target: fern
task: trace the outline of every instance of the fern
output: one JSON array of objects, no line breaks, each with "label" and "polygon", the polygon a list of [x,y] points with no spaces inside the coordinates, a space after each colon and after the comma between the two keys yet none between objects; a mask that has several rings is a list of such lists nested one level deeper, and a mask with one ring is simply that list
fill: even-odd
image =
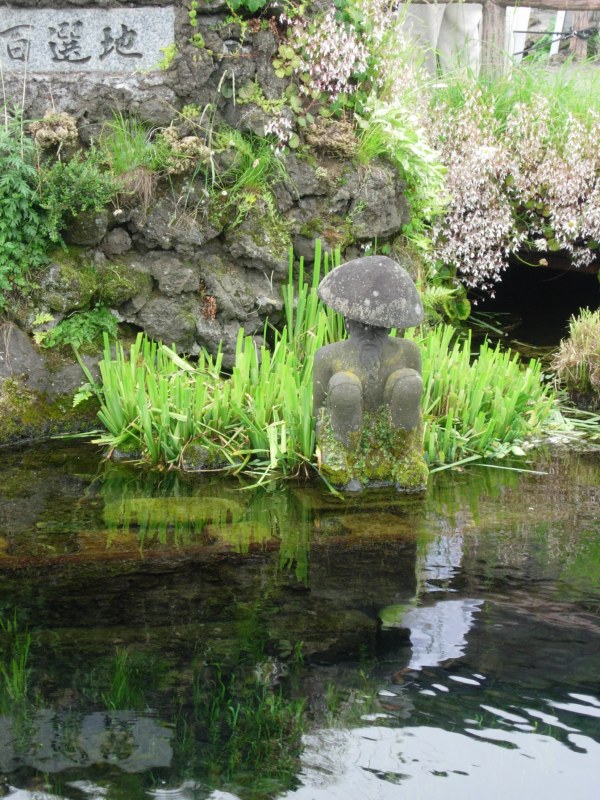
[{"label": "fern", "polygon": [[37,172],[35,166],[35,144],[23,135],[20,118],[13,118],[0,128],[0,311],[7,307],[9,294],[13,288],[25,289],[29,288],[31,273],[46,263],[45,249],[46,245],[46,224],[44,215],[36,202]]}]

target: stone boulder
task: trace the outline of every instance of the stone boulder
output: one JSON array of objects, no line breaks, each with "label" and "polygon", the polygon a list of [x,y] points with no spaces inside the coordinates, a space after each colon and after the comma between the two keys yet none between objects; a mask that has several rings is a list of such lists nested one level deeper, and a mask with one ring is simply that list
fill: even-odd
[{"label": "stone boulder", "polygon": [[148,297],[153,287],[153,279],[147,268],[142,264],[142,259],[136,254],[127,254],[116,256],[111,260],[99,260],[96,266],[97,284],[95,295],[100,303],[113,309],[117,309],[136,298]]},{"label": "stone boulder", "polygon": [[191,292],[197,292],[200,287],[198,272],[192,267],[185,264],[174,253],[150,253],[145,257],[152,276],[158,284],[158,291],[170,297]]},{"label": "stone boulder", "polygon": [[131,237],[125,229],[121,228],[116,228],[108,232],[102,243],[102,250],[108,258],[121,255],[132,249],[132,242]]},{"label": "stone boulder", "polygon": [[261,327],[264,317],[277,318],[283,306],[282,297],[279,285],[270,280],[264,272],[240,266],[237,262],[224,253],[220,255],[212,254],[198,260],[202,281],[207,295],[214,297],[218,317],[225,322],[237,321],[248,329],[258,323]]},{"label": "stone boulder", "polygon": [[52,254],[52,260],[50,264],[42,274],[39,283],[38,295],[40,304],[52,312],[65,314],[71,312],[89,308],[92,299],[97,289],[97,274],[88,254],[83,250],[74,247],[66,250],[58,249]]},{"label": "stone boulder", "polygon": [[84,211],[67,221],[67,226],[62,235],[65,242],[71,245],[93,247],[99,245],[107,233],[109,224],[110,216],[108,211],[104,209],[99,211]]},{"label": "stone boulder", "polygon": [[202,247],[223,232],[223,225],[214,218],[208,218],[205,214],[182,210],[178,204],[178,198],[166,196],[159,196],[158,200],[147,212],[138,209],[132,215],[128,227],[135,246],[139,251],[160,250],[175,250],[188,256],[196,249]]},{"label": "stone boulder", "polygon": [[385,239],[398,233],[409,219],[408,206],[404,195],[405,183],[399,179],[398,174],[393,166],[382,161],[377,161],[365,168],[348,173],[346,182],[340,187],[332,199],[332,207],[340,209],[345,206],[352,238],[359,241],[364,240]]},{"label": "stone boulder", "polygon": [[178,351],[193,354],[197,353],[199,349],[196,340],[196,333],[197,319],[201,316],[202,308],[201,300],[192,294],[180,295],[176,297],[171,297],[154,291],[136,314],[128,319],[141,328],[150,336],[160,340],[169,346],[174,345]]},{"label": "stone boulder", "polygon": [[[80,385],[86,381],[86,377],[79,364],[74,359],[70,360],[52,358],[34,345],[32,339],[15,325],[8,323],[0,326],[0,445],[5,444],[46,438],[51,435],[88,430],[94,426],[98,403],[94,398],[73,408],[73,394]],[[88,369],[97,376],[97,358],[86,357],[84,361]]]},{"label": "stone boulder", "polygon": [[232,258],[239,264],[262,272],[269,276],[273,274],[283,277],[287,275],[288,268],[289,252],[292,245],[292,241],[286,225],[267,210],[259,200],[256,208],[249,212],[240,225],[228,230],[223,237],[223,246]]}]

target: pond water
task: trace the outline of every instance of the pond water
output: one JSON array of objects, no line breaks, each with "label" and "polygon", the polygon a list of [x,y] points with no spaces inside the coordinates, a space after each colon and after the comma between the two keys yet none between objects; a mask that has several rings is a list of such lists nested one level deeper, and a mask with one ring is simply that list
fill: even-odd
[{"label": "pond water", "polygon": [[342,502],[319,488],[290,485],[249,490],[242,483],[144,471],[125,464],[103,464],[90,444],[39,446],[3,453],[0,468],[0,795],[15,799],[201,800],[323,799],[452,798],[597,798],[600,769],[600,453],[541,452],[527,464],[528,473],[478,466],[435,474],[424,497],[375,492]]}]

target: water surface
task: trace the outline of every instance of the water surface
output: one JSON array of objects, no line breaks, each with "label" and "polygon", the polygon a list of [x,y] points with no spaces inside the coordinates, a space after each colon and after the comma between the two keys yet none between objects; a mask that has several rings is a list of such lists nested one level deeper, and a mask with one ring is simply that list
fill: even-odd
[{"label": "water surface", "polygon": [[126,464],[104,464],[90,445],[41,446],[4,453],[0,466],[0,645],[0,792],[11,798],[201,799],[326,798],[563,798],[567,791],[580,800],[596,798],[600,767],[600,453],[541,452],[525,466],[531,473],[480,467],[435,474],[424,497],[378,492],[341,502],[318,487],[295,486],[250,490],[241,483],[142,470]]}]

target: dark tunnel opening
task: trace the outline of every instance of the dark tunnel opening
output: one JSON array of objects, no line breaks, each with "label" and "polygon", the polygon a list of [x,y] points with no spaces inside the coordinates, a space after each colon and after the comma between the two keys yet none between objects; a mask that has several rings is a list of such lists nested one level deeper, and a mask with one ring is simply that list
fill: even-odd
[{"label": "dark tunnel opening", "polygon": [[556,346],[568,331],[569,319],[585,307],[593,311],[600,307],[600,284],[597,274],[570,270],[528,266],[524,264],[514,263],[508,267],[497,287],[495,297],[483,299],[473,294],[471,301],[477,301],[472,310],[475,316],[481,313],[495,315],[491,318],[501,327],[505,325],[510,328],[510,337],[521,342],[537,346]]}]

